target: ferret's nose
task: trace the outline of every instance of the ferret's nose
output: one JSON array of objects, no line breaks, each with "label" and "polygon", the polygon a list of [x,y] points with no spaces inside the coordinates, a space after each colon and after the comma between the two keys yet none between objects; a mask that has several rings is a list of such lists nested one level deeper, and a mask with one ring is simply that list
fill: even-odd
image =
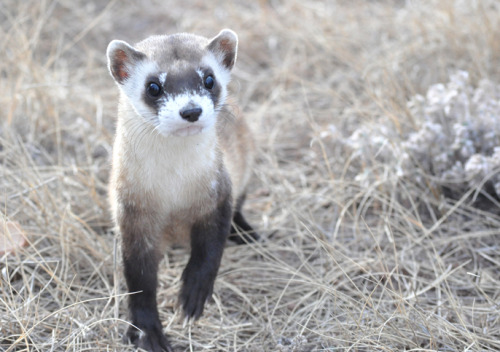
[{"label": "ferret's nose", "polygon": [[180,114],[182,118],[190,122],[194,122],[197,121],[202,112],[202,109],[200,108],[188,108],[190,109],[185,109],[180,111]]}]

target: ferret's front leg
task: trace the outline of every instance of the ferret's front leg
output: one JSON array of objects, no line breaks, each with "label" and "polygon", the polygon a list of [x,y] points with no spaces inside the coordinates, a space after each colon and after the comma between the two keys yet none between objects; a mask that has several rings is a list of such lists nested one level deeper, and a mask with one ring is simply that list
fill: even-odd
[{"label": "ferret's front leg", "polygon": [[191,255],[182,277],[183,284],[180,295],[180,302],[186,317],[190,319],[198,319],[202,314],[206,300],[211,296],[215,280],[219,267],[226,239],[230,231],[232,210],[230,196],[221,202],[213,213],[196,222],[193,226],[191,232]]},{"label": "ferret's front leg", "polygon": [[157,308],[156,294],[157,292],[157,279],[158,265],[162,257],[161,249],[147,244],[146,234],[140,232],[136,229],[131,229],[135,226],[122,226],[124,272],[129,293],[129,306],[130,320],[133,325],[128,328],[126,336],[136,347],[139,347],[149,352],[172,352],[174,351],[165,335],[164,335]]}]

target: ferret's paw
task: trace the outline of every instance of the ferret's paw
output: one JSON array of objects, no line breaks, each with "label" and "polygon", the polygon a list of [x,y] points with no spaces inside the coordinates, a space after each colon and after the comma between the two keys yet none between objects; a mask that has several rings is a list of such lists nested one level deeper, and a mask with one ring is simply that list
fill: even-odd
[{"label": "ferret's paw", "polygon": [[239,232],[235,229],[232,226],[231,231],[231,232],[228,237],[228,240],[233,242],[237,244],[238,245],[243,245],[249,243],[259,242],[260,240],[260,236],[255,232]]},{"label": "ferret's paw", "polygon": [[196,320],[202,315],[205,303],[208,299],[211,296],[214,282],[214,278],[208,273],[207,273],[202,269],[194,269],[188,265],[185,270],[182,277],[183,281],[183,284],[180,295],[180,304],[183,310],[185,317],[189,320]]},{"label": "ferret's paw", "polygon": [[174,350],[170,344],[167,338],[160,328],[154,328],[146,330],[139,330],[131,325],[127,332],[126,337],[129,341],[133,343],[136,347],[149,352],[174,352]]}]

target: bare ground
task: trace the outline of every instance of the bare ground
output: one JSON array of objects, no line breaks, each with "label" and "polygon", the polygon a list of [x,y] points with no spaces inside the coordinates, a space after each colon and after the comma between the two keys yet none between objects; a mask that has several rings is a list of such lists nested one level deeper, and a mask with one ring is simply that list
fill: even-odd
[{"label": "bare ground", "polygon": [[2,217],[22,224],[30,244],[14,254],[0,256],[0,351],[133,351],[120,339],[127,326],[125,286],[120,267],[119,244],[112,231],[107,208],[106,193],[115,116],[117,90],[108,73],[104,54],[108,42],[114,38],[135,42],[151,34],[192,32],[211,37],[227,26],[239,33],[240,51],[230,90],[256,133],[259,146],[258,162],[245,210],[265,241],[245,246],[227,245],[213,298],[198,323],[184,327],[176,305],[180,276],[188,254],[180,248],[169,252],[162,264],[158,302],[164,327],[179,351],[496,351],[500,350],[500,218],[493,209],[479,210],[466,197],[447,201],[438,190],[404,180],[387,179],[382,172],[378,183],[362,186],[353,177],[355,168],[361,168],[336,138],[348,135],[358,126],[384,115],[394,119],[394,128],[413,121],[405,103],[416,93],[424,94],[430,84],[446,81],[451,70],[468,70],[474,83],[483,77],[500,83],[500,7],[496,1],[260,1],[256,2],[152,1],[3,1],[0,5],[0,177]]}]

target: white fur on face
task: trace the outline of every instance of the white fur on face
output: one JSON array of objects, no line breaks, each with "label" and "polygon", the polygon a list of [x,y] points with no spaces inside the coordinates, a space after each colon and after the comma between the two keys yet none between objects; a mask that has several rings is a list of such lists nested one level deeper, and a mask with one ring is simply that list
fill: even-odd
[{"label": "white fur on face", "polygon": [[198,69],[197,71],[196,69],[196,72],[199,76],[202,81],[204,78],[204,72],[203,74],[202,70]]},{"label": "white fur on face", "polygon": [[[216,116],[213,102],[208,95],[204,95],[194,94],[190,92],[175,96],[169,96],[161,99],[161,107],[158,114],[158,124],[155,128],[163,135],[188,136],[198,134],[215,125],[216,120]],[[197,121],[193,122],[189,122],[181,117],[180,111],[188,108],[201,108],[202,112]]]},{"label": "white fur on face", "polygon": [[167,74],[166,72],[162,72],[158,77],[161,85],[164,86],[166,80]]}]

